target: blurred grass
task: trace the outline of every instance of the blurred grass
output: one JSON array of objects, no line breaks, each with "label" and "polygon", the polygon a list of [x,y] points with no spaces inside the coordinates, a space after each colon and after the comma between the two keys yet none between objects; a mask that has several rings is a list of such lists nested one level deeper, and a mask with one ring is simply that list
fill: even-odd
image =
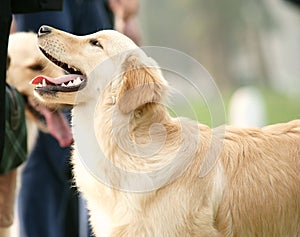
[{"label": "blurred grass", "polygon": [[[261,88],[260,91],[262,95],[265,100],[265,104],[267,120],[267,124],[271,124],[285,122],[296,119],[300,119],[300,95],[292,95],[284,94],[268,88]],[[206,124],[211,127],[215,127],[222,124],[228,124],[228,106],[232,93],[228,91],[227,93],[223,93],[222,97],[224,105],[223,111],[218,111],[219,115],[213,108],[208,108],[208,106],[205,102],[196,99],[192,99],[189,101],[192,108],[192,112],[187,110],[186,106],[176,104],[176,112],[171,111],[171,116],[182,116],[187,117],[194,120],[197,120],[201,123]],[[214,102],[211,102],[209,107],[214,107]],[[218,109],[221,105],[217,105]]]},{"label": "blurred grass", "polygon": [[268,123],[270,124],[282,122],[286,122],[291,120],[300,118],[300,92],[298,96],[294,95],[290,95],[284,94],[270,90],[264,89],[262,92],[264,96],[266,105]]}]

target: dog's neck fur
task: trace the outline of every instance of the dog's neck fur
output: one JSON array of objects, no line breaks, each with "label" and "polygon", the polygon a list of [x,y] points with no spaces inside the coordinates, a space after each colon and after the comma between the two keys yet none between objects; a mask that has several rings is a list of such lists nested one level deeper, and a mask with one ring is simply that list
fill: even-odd
[{"label": "dog's neck fur", "polygon": [[[129,225],[128,221],[135,221],[140,220],[137,213],[142,215],[141,210],[152,201],[158,190],[163,190],[166,185],[176,181],[179,176],[185,176],[187,169],[198,169],[203,158],[198,155],[203,153],[204,145],[199,152],[200,137],[196,131],[206,130],[193,121],[182,119],[174,119],[169,115],[166,107],[159,103],[146,103],[128,114],[122,113],[118,108],[114,95],[107,91],[102,94],[98,103],[90,101],[83,105],[77,105],[73,110],[73,130],[82,125],[85,132],[77,135],[84,136],[78,142],[85,140],[85,144],[88,154],[84,152],[83,160],[92,155],[92,159],[99,160],[97,151],[101,149],[104,156],[99,158],[107,162],[102,162],[101,172],[106,176],[105,185],[97,180],[97,191],[93,190],[94,196],[89,198],[90,202],[95,202],[100,209],[95,210],[94,222],[97,223],[96,232],[108,236],[114,229]],[[196,166],[192,160],[195,156],[199,156]],[[86,182],[81,188],[88,189]],[[107,222],[99,223],[103,219]],[[143,225],[142,221],[139,225]]]},{"label": "dog's neck fur", "polygon": [[[117,168],[115,174],[105,163],[102,167],[103,170],[109,170],[108,176],[115,182],[120,182],[119,170],[127,172],[150,173],[154,176],[148,179],[156,179],[153,184],[157,183],[168,183],[174,177],[179,175],[189,163],[196,151],[194,148],[198,146],[199,138],[191,142],[191,136],[195,136],[195,130],[199,129],[197,123],[188,120],[174,119],[170,116],[165,106],[159,103],[147,103],[139,107],[130,113],[125,114],[120,111],[116,102],[114,91],[110,88],[105,90],[101,93],[98,102],[92,102],[98,100],[90,100],[84,104],[75,106],[73,110],[73,124],[74,136],[81,136],[80,140],[84,139],[89,145],[91,151],[90,154],[96,156],[94,151],[101,150],[104,157],[101,157]],[[176,157],[185,157],[185,160],[180,160],[173,162]],[[85,138],[83,133],[94,135]],[[79,125],[82,133],[77,134]],[[120,185],[120,183],[114,183],[111,185]],[[180,156],[183,151],[186,154]],[[122,181],[126,182],[123,176]],[[106,135],[111,133],[111,137]],[[165,170],[160,168],[165,166]],[[188,128],[185,132],[182,130]],[[190,124],[187,126],[183,125]]]}]

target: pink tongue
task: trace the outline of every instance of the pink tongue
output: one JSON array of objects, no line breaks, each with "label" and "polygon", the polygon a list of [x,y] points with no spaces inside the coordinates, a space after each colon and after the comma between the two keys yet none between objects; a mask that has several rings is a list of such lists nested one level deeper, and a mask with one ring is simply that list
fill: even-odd
[{"label": "pink tongue", "polygon": [[74,80],[78,77],[82,77],[81,75],[71,74],[66,74],[68,75],[64,75],[57,78],[53,78],[42,75],[40,75],[31,80],[31,84],[37,84],[42,83],[42,80],[45,79],[50,82],[54,84],[59,85],[59,84],[68,82],[72,80]]},{"label": "pink tongue", "polygon": [[39,111],[45,116],[49,132],[52,136],[56,138],[59,143],[61,147],[65,147],[71,145],[73,141],[73,139],[70,127],[65,117],[61,112],[48,110],[47,108],[41,105],[39,107]]}]

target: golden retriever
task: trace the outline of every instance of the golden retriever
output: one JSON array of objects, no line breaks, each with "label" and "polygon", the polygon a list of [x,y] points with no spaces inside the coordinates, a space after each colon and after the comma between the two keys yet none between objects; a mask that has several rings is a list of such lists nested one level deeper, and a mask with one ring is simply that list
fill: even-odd
[{"label": "golden retriever", "polygon": [[[222,236],[231,237],[295,237],[300,235],[300,120],[265,127],[261,129],[242,129],[228,126],[225,130],[213,129],[188,119],[171,117],[163,101],[168,93],[168,85],[156,63],[142,52],[129,38],[115,31],[107,30],[84,36],[77,36],[43,25],[38,32],[38,44],[42,52],[52,61],[71,73],[68,77],[58,79],[40,76],[34,79],[31,83],[36,84],[35,95],[46,104],[73,104],[72,121],[75,142],[72,160],[76,184],[87,200],[90,213],[90,221],[96,236],[111,237],[155,236],[160,237],[181,237],[185,236],[206,237]],[[90,160],[96,161],[95,172],[87,165]],[[46,84],[41,84],[42,79],[46,79]]]}]

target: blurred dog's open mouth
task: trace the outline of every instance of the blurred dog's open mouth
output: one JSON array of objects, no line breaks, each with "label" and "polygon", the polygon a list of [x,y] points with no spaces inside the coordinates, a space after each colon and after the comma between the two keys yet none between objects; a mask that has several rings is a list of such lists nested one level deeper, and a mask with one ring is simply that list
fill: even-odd
[{"label": "blurred dog's open mouth", "polygon": [[43,105],[39,103],[32,97],[24,96],[24,99],[26,103],[26,115],[30,117],[35,121],[41,131],[45,132],[49,132],[58,142],[63,148],[72,144],[73,140],[72,134],[66,118],[60,110],[52,110]]},{"label": "blurred dog's open mouth", "polygon": [[51,56],[51,55],[41,48],[40,49],[47,58],[58,66],[65,70],[68,74],[55,78],[47,77],[49,76],[40,75],[34,78],[30,83],[36,85],[35,90],[42,92],[50,93],[63,92],[74,92],[78,91],[82,89],[86,86],[86,81],[87,81],[86,77],[80,70],[75,67],[68,64],[60,61]]},{"label": "blurred dog's open mouth", "polygon": [[41,130],[45,132],[46,130],[47,132],[47,126],[45,116],[36,109],[37,103],[35,100],[30,97],[23,95],[23,96],[25,103],[27,111],[26,112],[30,113],[30,116],[34,118],[34,119],[38,121],[39,125]]}]

